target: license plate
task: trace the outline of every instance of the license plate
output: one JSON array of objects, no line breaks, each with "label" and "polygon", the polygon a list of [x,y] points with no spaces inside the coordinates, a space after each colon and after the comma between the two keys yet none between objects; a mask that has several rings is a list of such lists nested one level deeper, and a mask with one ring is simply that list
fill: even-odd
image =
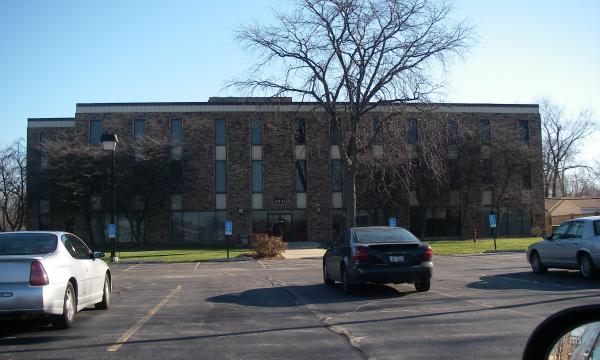
[{"label": "license plate", "polygon": [[389,261],[392,263],[403,263],[404,261],[404,256],[389,256]]}]

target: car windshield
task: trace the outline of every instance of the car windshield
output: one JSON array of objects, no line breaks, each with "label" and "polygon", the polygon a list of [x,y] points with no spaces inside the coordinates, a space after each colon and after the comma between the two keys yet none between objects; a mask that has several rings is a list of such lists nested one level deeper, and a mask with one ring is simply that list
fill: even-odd
[{"label": "car windshield", "polygon": [[400,228],[367,228],[363,229],[357,229],[355,230],[357,242],[362,243],[384,243],[407,242],[419,242],[419,240],[411,233],[407,230]]},{"label": "car windshield", "polygon": [[53,253],[56,249],[58,240],[57,235],[45,233],[7,233],[3,234],[0,234],[0,255],[23,255],[46,254]]}]

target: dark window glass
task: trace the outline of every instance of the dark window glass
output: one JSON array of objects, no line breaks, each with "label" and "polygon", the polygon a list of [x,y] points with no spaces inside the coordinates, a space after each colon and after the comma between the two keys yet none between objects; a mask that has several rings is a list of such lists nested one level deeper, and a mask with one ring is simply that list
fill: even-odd
[{"label": "dark window glass", "polygon": [[145,180],[144,172],[145,174],[143,163],[137,162],[134,165],[134,194],[136,195],[140,195],[144,194]]},{"label": "dark window glass", "polygon": [[407,134],[407,138],[409,143],[413,144],[417,142],[418,138],[418,133],[417,120],[415,119],[409,119],[408,123]]},{"label": "dark window glass", "polygon": [[49,214],[39,214],[39,230],[49,230],[50,226],[49,225]]},{"label": "dark window glass", "polygon": [[595,220],[593,224],[594,224],[594,232],[595,236],[600,236],[600,220]]},{"label": "dark window glass", "polygon": [[263,182],[262,165],[262,161],[258,160],[252,160],[252,192],[255,193],[262,193],[263,189]]},{"label": "dark window glass", "polygon": [[215,163],[215,193],[227,193],[227,170],[226,172],[227,162],[224,160],[216,160]]},{"label": "dark window glass", "polygon": [[339,238],[340,234],[341,235],[345,228],[345,215],[343,210],[341,209],[332,209],[332,218],[333,236],[331,240],[332,242]]},{"label": "dark window glass", "polygon": [[61,240],[64,246],[71,256],[76,259],[78,258],[78,255],[76,250],[72,243],[71,238],[66,235],[61,236]]},{"label": "dark window glass", "polygon": [[255,210],[253,211],[252,212],[252,219],[253,223],[252,228],[252,232],[255,234],[264,234],[268,232],[268,227],[267,212],[265,211],[259,211]]},{"label": "dark window glass", "polygon": [[215,214],[215,231],[216,235],[215,238],[217,242],[222,242],[225,240],[224,227],[224,222],[227,221],[227,212],[225,211],[216,211]]},{"label": "dark window glass", "polygon": [[519,120],[518,123],[518,127],[520,139],[525,143],[529,143],[529,121],[525,120]]},{"label": "dark window glass", "polygon": [[78,238],[74,236],[70,235],[66,235],[76,252],[78,260],[79,259],[90,259],[90,254],[91,252],[85,243]]},{"label": "dark window glass", "polygon": [[342,190],[343,185],[342,180],[342,175],[341,160],[339,159],[333,159],[335,160],[331,160],[331,180],[332,192],[341,192]]},{"label": "dark window glass", "polygon": [[48,133],[42,132],[39,135],[39,141],[40,145],[42,145],[46,143],[48,139]]},{"label": "dark window glass", "polygon": [[174,242],[180,242],[184,240],[183,223],[183,212],[177,211],[171,212],[171,240]]},{"label": "dark window glass", "polygon": [[356,239],[358,243],[372,243],[401,242],[410,242],[412,243],[420,241],[410,232],[402,228],[375,228],[373,229],[355,229]]},{"label": "dark window glass", "polygon": [[307,224],[306,211],[302,210],[297,210],[292,212],[292,230],[293,234],[292,235],[293,241],[307,241]]},{"label": "dark window glass", "polygon": [[422,168],[420,159],[412,158],[410,160],[410,167],[409,169],[411,177],[414,179],[420,178],[422,174]]},{"label": "dark window glass", "polygon": [[578,238],[582,237],[583,232],[584,228],[584,223],[580,221],[575,221],[577,222],[572,222],[571,225],[566,233],[564,237],[567,238]]},{"label": "dark window glass", "polygon": [[144,136],[145,132],[145,120],[143,119],[135,119],[134,122],[134,140],[139,140]]},{"label": "dark window glass", "polygon": [[182,120],[178,119],[172,119],[171,122],[170,126],[171,136],[171,141],[175,144],[181,144],[182,140]]},{"label": "dark window glass", "polygon": [[447,126],[447,140],[448,144],[454,145],[457,143],[458,137],[458,123],[456,119],[448,119]]},{"label": "dark window glass", "polygon": [[262,120],[260,120],[256,119],[252,121],[251,136],[251,145],[262,145]]},{"label": "dark window glass", "polygon": [[486,184],[486,189],[489,189],[489,186],[492,185],[492,165],[490,160],[488,159],[483,159],[482,162],[483,183],[485,186]]},{"label": "dark window glass", "polygon": [[480,119],[480,123],[481,141],[484,143],[489,143],[491,140],[491,133],[490,120],[488,119]]},{"label": "dark window glass", "polygon": [[305,145],[306,143],[306,124],[304,119],[297,119],[295,122],[295,131],[294,135],[295,139],[295,144],[298,145]]},{"label": "dark window glass", "polygon": [[215,122],[215,145],[226,145],[226,125],[225,120],[221,119],[216,119]]},{"label": "dark window glass", "polygon": [[330,144],[333,145],[339,145],[339,130],[337,126],[334,126],[333,122],[330,121]]},{"label": "dark window glass", "polygon": [[90,144],[95,145],[99,145],[102,133],[102,124],[100,120],[92,120],[91,119],[89,128],[90,134]]},{"label": "dark window glass", "polygon": [[306,192],[307,186],[306,160],[296,160],[295,165],[296,170],[295,185],[296,192],[302,193]]},{"label": "dark window glass", "polygon": [[528,163],[527,165],[523,167],[521,177],[522,184],[522,188],[527,190],[531,189],[531,167]]},{"label": "dark window glass", "polygon": [[373,130],[373,144],[376,145],[382,145],[383,143],[383,130],[381,121],[378,119],[373,119],[372,128],[373,126],[372,132]]},{"label": "dark window glass", "polygon": [[0,255],[21,255],[44,254],[53,253],[56,249],[58,240],[56,235],[39,233],[36,234],[32,233],[5,233],[0,235]]},{"label": "dark window glass", "polygon": [[183,191],[183,165],[181,161],[171,161],[171,194],[181,194]]},{"label": "dark window glass", "polygon": [[459,179],[460,175],[458,167],[458,163],[457,160],[451,159],[449,160],[448,175],[448,180],[449,188],[454,190],[459,188]]}]

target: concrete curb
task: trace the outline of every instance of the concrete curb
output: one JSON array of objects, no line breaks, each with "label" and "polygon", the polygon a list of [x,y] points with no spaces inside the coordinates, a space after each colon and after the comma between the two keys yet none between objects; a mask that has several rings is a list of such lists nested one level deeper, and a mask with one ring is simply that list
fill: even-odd
[{"label": "concrete curb", "polygon": [[235,262],[255,260],[251,257],[242,256],[240,257],[232,258],[226,259],[228,258],[210,259],[206,260],[186,261],[158,261],[150,260],[146,261],[132,260],[121,260],[116,263],[112,263],[109,261],[105,261],[109,265],[117,265],[122,264],[126,265],[147,264],[181,264],[185,263],[210,262]]}]

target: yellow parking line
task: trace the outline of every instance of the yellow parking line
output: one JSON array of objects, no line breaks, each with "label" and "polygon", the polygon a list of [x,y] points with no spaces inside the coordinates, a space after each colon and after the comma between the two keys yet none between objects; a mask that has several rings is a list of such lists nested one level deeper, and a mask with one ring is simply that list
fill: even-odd
[{"label": "yellow parking line", "polygon": [[182,285],[178,285],[176,289],[172,290],[163,300],[152,309],[142,318],[133,326],[129,329],[111,346],[105,351],[109,352],[116,352],[123,344],[127,342],[129,338],[133,335],[154,315],[182,288]]}]

